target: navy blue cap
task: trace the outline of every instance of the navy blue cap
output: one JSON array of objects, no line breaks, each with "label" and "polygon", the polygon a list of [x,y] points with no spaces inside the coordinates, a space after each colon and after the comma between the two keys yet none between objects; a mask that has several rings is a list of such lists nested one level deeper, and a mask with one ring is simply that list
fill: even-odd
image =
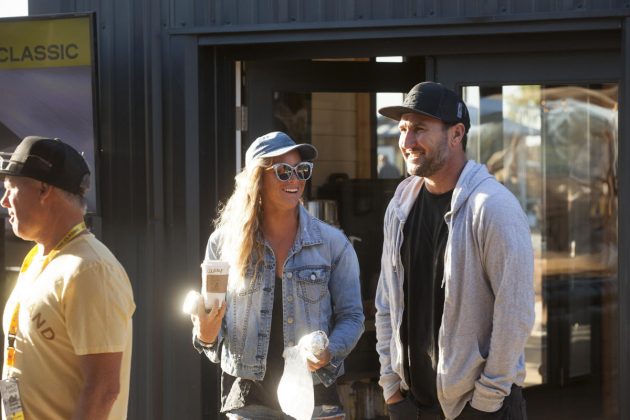
[{"label": "navy blue cap", "polygon": [[297,144],[286,134],[282,132],[272,132],[257,138],[249,147],[246,152],[245,161],[245,165],[249,166],[254,159],[259,158],[264,158],[280,156],[293,150],[298,150],[303,161],[311,161],[315,159],[318,153],[316,148],[310,144],[303,143]]},{"label": "navy blue cap", "polygon": [[78,195],[84,196],[89,188],[90,180],[90,172],[87,164],[81,154],[72,147],[58,139],[53,139],[34,136],[27,136],[22,141],[8,159],[0,154],[0,175],[27,177],[41,181]]},{"label": "navy blue cap", "polygon": [[394,106],[384,107],[378,110],[379,113],[398,122],[405,113],[417,113],[429,116],[450,124],[460,123],[464,124],[467,133],[470,127],[470,120],[468,110],[465,104],[457,94],[439,83],[426,81],[418,84],[413,87],[406,96],[403,102],[402,106]]}]

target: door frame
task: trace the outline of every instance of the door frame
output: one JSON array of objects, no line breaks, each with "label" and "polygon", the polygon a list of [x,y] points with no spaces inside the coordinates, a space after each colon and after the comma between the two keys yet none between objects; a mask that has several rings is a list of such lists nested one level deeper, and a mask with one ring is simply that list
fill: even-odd
[{"label": "door frame", "polygon": [[[560,55],[573,51],[596,51],[603,48],[619,54],[619,94],[620,116],[630,101],[630,84],[626,78],[630,73],[630,17],[616,16],[598,20],[590,18],[544,22],[542,29],[539,21],[522,24],[516,31],[512,23],[501,30],[493,30],[494,26],[476,21],[467,26],[454,25],[452,30],[444,32],[444,27],[429,28],[419,27],[418,32],[398,38],[391,30],[376,37],[365,36],[369,29],[354,31],[352,36],[343,38],[312,39],[308,37],[296,37],[290,32],[283,38],[274,33],[271,41],[264,38],[264,31],[256,32],[247,31],[239,42],[231,33],[211,34],[199,33],[198,41],[200,60],[199,74],[201,79],[210,78],[215,95],[214,106],[201,106],[200,115],[211,115],[211,122],[200,138],[201,145],[207,144],[206,138],[211,138],[213,143],[222,145],[214,150],[219,152],[211,159],[218,173],[233,177],[233,161],[235,118],[234,110],[219,103],[233,103],[234,91],[233,69],[236,62],[264,60],[278,63],[286,60],[387,55],[422,56],[426,58],[426,73],[417,75],[413,83],[423,80],[439,80],[440,70],[435,65],[435,57],[439,61],[440,54],[463,55],[494,53],[504,58],[506,53],[549,52]],[[619,214],[626,214],[630,207],[630,192],[625,185],[630,176],[630,165],[624,163],[624,156],[630,156],[628,145],[630,141],[630,118],[619,118],[618,166]],[[630,261],[626,244],[630,235],[630,218],[619,218],[619,259],[618,272],[619,302],[630,302]],[[630,304],[621,304],[619,308],[619,355],[630,354]],[[619,356],[619,374],[617,391],[624,396],[630,389],[630,359]],[[630,416],[630,399],[619,398],[619,418]],[[462,85],[455,78],[451,84],[445,76],[443,82],[456,89]],[[213,212],[210,207],[202,214],[209,217]]]},{"label": "door frame", "polygon": [[245,97],[243,101],[246,105],[248,117],[247,132],[243,137],[242,151],[246,150],[256,137],[273,130],[273,94],[278,91],[291,92],[406,92],[416,83],[424,77],[424,63],[415,61],[399,63],[384,63],[372,61],[320,61],[294,60],[292,61],[253,61],[244,63]]}]

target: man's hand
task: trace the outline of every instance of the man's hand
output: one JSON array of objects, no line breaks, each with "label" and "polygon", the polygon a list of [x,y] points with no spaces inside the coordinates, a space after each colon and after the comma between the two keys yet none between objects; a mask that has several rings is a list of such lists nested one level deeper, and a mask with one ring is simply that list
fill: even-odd
[{"label": "man's hand", "polygon": [[401,393],[400,390],[397,390],[388,400],[387,398],[386,404],[391,405],[391,404],[395,404],[403,400],[404,398]]},{"label": "man's hand", "polygon": [[316,355],[315,354],[315,358],[307,357],[307,366],[310,372],[313,372],[329,364],[329,363],[332,358],[332,356],[327,348]]},{"label": "man's hand", "polygon": [[220,306],[218,300],[215,300],[212,309],[209,313],[206,312],[203,299],[199,299],[199,301],[196,315],[191,315],[191,319],[193,323],[195,332],[199,341],[206,343],[214,343],[217,337],[221,327],[222,320],[226,310],[226,305],[225,300]]}]

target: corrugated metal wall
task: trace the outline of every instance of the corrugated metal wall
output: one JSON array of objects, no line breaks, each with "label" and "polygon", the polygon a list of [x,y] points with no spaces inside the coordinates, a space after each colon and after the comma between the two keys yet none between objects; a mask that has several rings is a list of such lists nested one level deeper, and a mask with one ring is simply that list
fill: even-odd
[{"label": "corrugated metal wall", "polygon": [[232,123],[221,119],[220,111],[230,117],[233,104],[217,101],[218,89],[227,89],[229,99],[232,69],[221,65],[213,49],[207,47],[199,55],[196,33],[229,33],[246,27],[264,32],[287,28],[305,28],[356,27],[369,31],[370,26],[397,24],[416,25],[547,19],[629,14],[630,0],[415,0],[214,0],[29,0],[30,15],[92,11],[96,13],[99,81],[99,130],[100,187],[103,240],[117,255],[128,271],[133,283],[137,305],[134,321],[134,352],[129,419],[201,419],[202,400],[216,397],[202,395],[200,360],[190,347],[190,321],[180,314],[179,306],[186,291],[198,285],[198,267],[209,228],[209,220],[218,198],[230,192],[232,179],[218,168],[233,159]]},{"label": "corrugated metal wall", "polygon": [[[134,344],[131,398],[128,417],[132,419],[195,419],[201,416],[201,378],[200,359],[190,345],[190,320],[180,310],[186,291],[199,286],[198,268],[209,229],[209,221],[200,222],[199,145],[197,127],[197,44],[194,37],[172,37],[167,34],[167,23],[172,12],[170,2],[117,0],[103,1],[42,1],[29,2],[30,15],[91,11],[96,13],[96,35],[98,46],[99,110],[100,129],[98,135],[100,167],[99,172],[102,226],[102,238],[124,265],[132,281],[137,308],[134,318]],[[204,186],[204,193],[212,198],[204,201],[209,206],[214,205],[211,186]]]},{"label": "corrugated metal wall", "polygon": [[603,12],[630,8],[630,2],[623,0],[426,0],[257,0],[216,0],[212,1],[196,0],[191,2],[172,0],[173,14],[170,23],[172,27],[193,27],[200,26],[227,29],[232,26],[270,24],[304,24],[323,23],[327,25],[334,23],[361,23],[380,22],[390,20],[417,20],[419,24],[456,18],[532,18],[536,15]]}]

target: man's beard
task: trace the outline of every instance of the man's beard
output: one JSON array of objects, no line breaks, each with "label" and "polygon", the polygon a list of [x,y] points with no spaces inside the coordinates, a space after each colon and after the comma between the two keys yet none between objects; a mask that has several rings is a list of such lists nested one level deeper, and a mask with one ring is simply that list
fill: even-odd
[{"label": "man's beard", "polygon": [[423,154],[424,160],[419,164],[407,164],[408,174],[423,177],[430,177],[444,167],[446,163],[446,157],[448,149],[446,136],[444,136],[443,141],[439,145],[435,152],[431,155]]}]

